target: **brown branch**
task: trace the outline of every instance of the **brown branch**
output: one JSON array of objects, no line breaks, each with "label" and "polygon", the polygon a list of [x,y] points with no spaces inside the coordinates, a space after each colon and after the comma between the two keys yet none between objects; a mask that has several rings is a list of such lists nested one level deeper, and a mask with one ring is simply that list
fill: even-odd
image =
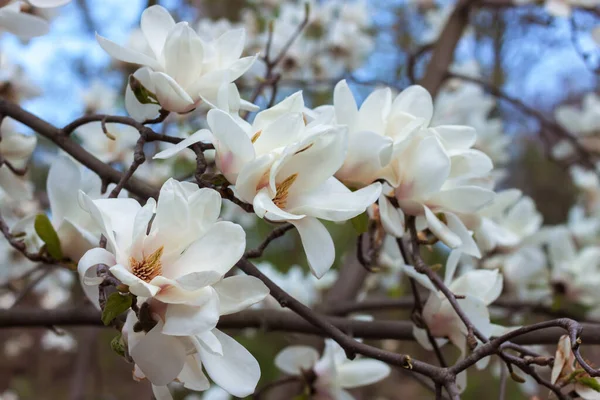
[{"label": "brown branch", "polygon": [[248,259],[256,258],[261,257],[266,249],[272,241],[278,238],[283,236],[287,232],[295,227],[289,223],[285,223],[279,227],[275,228],[256,249],[249,250],[245,253],[244,257]]}]

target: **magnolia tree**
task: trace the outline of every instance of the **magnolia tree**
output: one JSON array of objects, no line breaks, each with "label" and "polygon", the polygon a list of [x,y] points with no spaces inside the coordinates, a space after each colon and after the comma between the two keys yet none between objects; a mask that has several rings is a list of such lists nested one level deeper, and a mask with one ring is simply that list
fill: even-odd
[{"label": "magnolia tree", "polygon": [[[54,327],[43,334],[42,345],[47,349],[74,350],[76,339],[56,326],[105,325],[116,330],[113,341],[101,344],[129,363],[134,380],[150,385],[156,399],[188,398],[335,399],[410,398],[385,388],[421,383],[433,399],[457,399],[469,392],[468,370],[486,370],[494,377],[502,400],[510,377],[524,396],[600,399],[600,371],[581,354],[600,342],[600,243],[600,197],[599,162],[600,100],[592,91],[578,104],[565,104],[550,114],[478,75],[476,63],[452,64],[457,46],[471,34],[470,17],[485,9],[538,9],[560,22],[578,13],[599,16],[596,0],[529,2],[459,0],[455,5],[408,4],[429,21],[423,43],[405,59],[406,83],[361,82],[351,73],[363,64],[375,47],[371,4],[362,1],[255,1],[240,9],[237,22],[202,17],[195,23],[180,21],[155,1],[144,9],[128,43],[96,32],[96,44],[112,58],[111,69],[124,73],[122,92],[97,81],[81,96],[84,115],[59,128],[19,104],[41,93],[20,68],[3,59],[1,64],[0,219],[3,265],[0,274],[0,327]],[[513,141],[502,118],[495,111],[498,99],[537,123],[539,144],[547,158],[569,173],[579,195],[564,224],[546,226],[534,200],[506,183],[511,174],[521,174],[511,163]],[[0,1],[0,28],[24,41],[49,33],[51,10],[69,3],[63,0]],[[83,390],[90,343],[81,343],[78,350],[77,393]],[[5,354],[18,354],[32,344],[23,338],[6,343]],[[41,184],[28,167],[37,163],[49,166],[47,177]],[[573,45],[592,70],[593,58],[575,36]],[[287,345],[275,344],[263,332],[278,332]],[[283,261],[272,263],[268,253],[283,248]],[[277,352],[268,358],[253,353],[266,347]],[[13,387],[0,398],[20,398]],[[21,304],[34,291],[37,301]],[[291,84],[308,90],[283,90]],[[277,370],[261,378],[261,370]],[[585,35],[600,36],[591,28]],[[360,95],[357,85],[368,86]]]}]

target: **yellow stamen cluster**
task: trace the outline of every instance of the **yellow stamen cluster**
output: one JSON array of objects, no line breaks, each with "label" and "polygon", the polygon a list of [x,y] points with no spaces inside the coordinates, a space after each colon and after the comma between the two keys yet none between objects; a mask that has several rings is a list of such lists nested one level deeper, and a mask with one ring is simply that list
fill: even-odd
[{"label": "yellow stamen cluster", "polygon": [[273,199],[273,203],[281,209],[285,208],[287,201],[288,193],[290,188],[296,179],[298,175],[296,172],[295,174],[291,175],[282,182],[276,186],[277,191],[275,196]]},{"label": "yellow stamen cluster", "polygon": [[131,272],[137,277],[146,282],[150,282],[154,277],[161,275],[162,271],[162,267],[161,258],[163,253],[164,247],[162,246],[147,257],[144,256],[142,260],[138,261],[131,257],[130,260]]}]

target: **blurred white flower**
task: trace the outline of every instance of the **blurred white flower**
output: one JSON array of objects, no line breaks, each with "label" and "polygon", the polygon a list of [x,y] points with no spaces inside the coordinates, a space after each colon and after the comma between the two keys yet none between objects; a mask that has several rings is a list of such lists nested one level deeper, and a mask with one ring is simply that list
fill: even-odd
[{"label": "blurred white flower", "polygon": [[568,387],[575,391],[579,397],[585,400],[596,400],[600,399],[600,393],[579,378],[589,378],[597,381],[596,385],[600,384],[600,378],[592,378],[581,369],[572,351],[570,339],[568,335],[563,335],[559,340],[554,360],[551,376],[551,384],[559,384],[563,387],[569,385]]},{"label": "blurred white flower", "polygon": [[114,111],[117,100],[117,91],[112,87],[108,86],[101,81],[95,79],[88,88],[81,93],[81,97],[84,107],[84,113],[87,114],[109,113]]},{"label": "blurred white flower", "polygon": [[92,122],[79,127],[75,132],[76,137],[81,140],[82,146],[100,160],[106,163],[112,163],[117,162],[129,165],[133,160],[133,151],[136,143],[140,136],[139,131],[135,128],[127,125],[112,123],[105,123],[106,128],[111,137],[109,137],[103,132],[101,122]]},{"label": "blurred white flower", "polygon": [[[0,126],[1,133],[0,150],[0,157],[10,163],[16,168],[21,168],[25,167],[29,159],[37,144],[37,137],[34,135],[23,135],[16,132],[14,124],[9,118],[4,118]],[[32,194],[32,189],[27,180],[11,171],[7,165],[4,164],[0,166],[0,186],[8,196],[18,200],[25,200],[31,198]]]},{"label": "blurred white flower", "polygon": [[376,360],[364,358],[358,358],[354,360],[347,359],[344,351],[333,339],[326,339],[325,344],[325,349],[320,359],[319,354],[314,348],[306,346],[290,346],[282,350],[275,358],[275,365],[282,371],[290,375],[304,376],[311,371],[316,376],[312,386],[312,400],[349,400],[355,398],[347,390],[376,383],[386,378],[392,370],[386,363]]},{"label": "blurred white flower", "polygon": [[[600,151],[600,137],[597,136],[600,132],[600,97],[592,92],[585,95],[582,102],[581,107],[569,105],[563,105],[555,109],[555,117],[558,123],[563,126],[566,130],[575,135],[577,139],[583,147],[591,151],[596,152]],[[552,150],[553,155],[560,159],[568,158],[574,154],[574,149],[572,144],[568,140],[564,139],[556,144]],[[557,1],[559,4],[563,1]]]},{"label": "blurred white flower", "polygon": [[77,346],[77,342],[71,335],[64,331],[58,334],[52,330],[46,330],[41,340],[42,347],[46,350],[55,350],[63,352],[70,352],[75,350]]}]

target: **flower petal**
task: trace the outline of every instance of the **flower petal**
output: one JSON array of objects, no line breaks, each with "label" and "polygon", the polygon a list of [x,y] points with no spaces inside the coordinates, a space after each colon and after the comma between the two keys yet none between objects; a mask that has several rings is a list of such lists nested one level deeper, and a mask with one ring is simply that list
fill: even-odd
[{"label": "flower petal", "polygon": [[164,326],[162,330],[163,334],[174,336],[188,336],[197,334],[214,329],[219,319],[219,298],[216,292],[212,287],[209,286],[197,292],[198,294],[191,305],[181,304],[169,304],[167,307]]},{"label": "flower petal", "polygon": [[247,308],[252,305],[261,301],[269,294],[269,290],[264,283],[255,277],[240,275],[226,278],[219,282],[213,286],[219,295],[220,305],[220,315],[225,315],[235,313]]},{"label": "flower petal", "polygon": [[289,220],[295,226],[300,236],[304,250],[306,254],[309,266],[312,272],[317,278],[321,278],[332,266],[335,258],[335,248],[331,236],[323,224],[315,218],[310,217],[306,217],[298,220]]},{"label": "flower petal", "polygon": [[194,144],[200,142],[208,142],[207,138],[208,139],[211,135],[209,130],[205,129],[201,129],[178,143],[154,155],[153,159],[166,159],[170,158]]},{"label": "flower petal", "polygon": [[141,17],[140,26],[147,43],[152,50],[157,60],[161,57],[163,48],[169,32],[175,27],[175,22],[172,17],[166,9],[158,5],[154,5],[144,10]]},{"label": "flower petal", "polygon": [[390,374],[391,369],[388,365],[381,361],[369,359],[360,359],[343,363],[337,367],[337,381],[341,387],[349,389],[357,387],[369,385],[384,379]]},{"label": "flower petal", "polygon": [[77,267],[82,288],[84,292],[92,304],[94,304],[100,310],[99,301],[99,294],[97,286],[101,283],[103,279],[97,276],[96,268],[91,268],[99,264],[104,264],[109,267],[113,266],[116,262],[114,255],[106,250],[101,248],[95,248],[86,252],[82,258],[80,259]]},{"label": "flower petal", "polygon": [[137,51],[123,47],[101,36],[96,33],[96,39],[101,47],[112,57],[124,62],[147,66],[154,70],[162,70],[161,65],[155,59],[150,57],[147,55]]},{"label": "flower petal", "polygon": [[299,376],[302,375],[302,371],[310,371],[319,359],[319,354],[313,347],[297,345],[295,346],[289,346],[280,351],[275,358],[274,362],[277,367],[286,374]]}]

